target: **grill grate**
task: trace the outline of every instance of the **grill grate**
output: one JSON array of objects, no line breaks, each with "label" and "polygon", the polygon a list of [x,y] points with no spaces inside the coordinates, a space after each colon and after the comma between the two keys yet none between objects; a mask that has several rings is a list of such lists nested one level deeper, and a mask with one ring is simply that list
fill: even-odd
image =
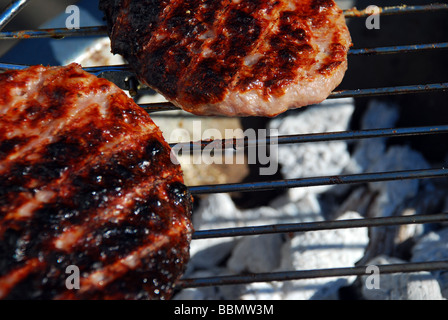
[{"label": "grill grate", "polygon": [[[326,185],[363,183],[380,181],[439,178],[448,176],[448,169],[441,168],[437,169],[419,169],[408,171],[364,173],[363,174],[305,178],[262,182],[193,186],[188,188],[193,195],[234,192],[247,192]],[[226,237],[247,236],[277,233],[301,232],[348,228],[364,228],[410,224],[424,224],[448,221],[448,212],[430,215],[356,219],[356,220],[329,221],[306,223],[280,224],[263,226],[206,230],[199,230],[194,233],[193,240]],[[364,266],[349,268],[337,268],[317,270],[309,270],[256,274],[187,279],[180,280],[178,284],[179,289],[198,287],[243,284],[258,282],[283,281],[325,277],[366,275]],[[281,136],[275,138],[275,143],[282,144],[310,143],[328,141],[363,139],[383,137],[398,137],[442,134],[448,132],[448,125],[436,126],[381,129]],[[366,89],[359,89],[336,91],[329,95],[329,99],[350,97],[354,98],[417,93],[428,93],[448,90],[448,82]],[[0,32],[0,40],[16,39],[80,37],[106,35],[106,26],[94,26],[71,30],[64,28],[16,31],[10,32]],[[406,53],[448,49],[448,42],[358,49],[350,49],[349,56],[377,55]],[[410,263],[378,266],[382,274],[393,273],[444,270],[448,270],[448,261],[434,261],[422,263]],[[412,13],[434,12],[448,9],[448,4],[431,4],[418,6],[396,6],[380,8],[381,15],[394,15]],[[0,16],[0,31],[30,2],[30,0],[12,1]],[[189,142],[191,149],[205,147],[211,143],[219,143],[226,148],[233,148],[237,145],[247,147],[260,144],[258,140],[234,140]],[[130,69],[127,65],[84,68],[89,72],[99,76],[106,72],[119,74],[123,72],[129,73]],[[177,110],[171,103],[153,103],[140,105],[149,112]],[[346,18],[361,18],[370,15],[366,10],[349,9],[344,11]],[[28,66],[5,63],[0,63],[0,70],[23,69]],[[272,137],[268,137],[263,143],[271,143]]]},{"label": "grill grate", "polygon": [[[231,276],[209,277],[204,278],[186,279],[180,280],[178,285],[180,289],[187,288],[229,285],[246,284],[258,282],[267,282],[280,281],[299,280],[319,278],[332,277],[357,276],[366,275],[366,267],[362,267],[337,268],[313,270],[306,270],[283,272],[262,273]],[[433,262],[411,263],[402,264],[380,265],[378,267],[380,274],[428,271],[435,271],[448,269],[448,261],[435,261]]]},{"label": "grill grate", "polygon": [[425,169],[406,171],[385,172],[335,176],[317,177],[304,178],[273,181],[245,183],[210,185],[189,187],[190,191],[193,195],[202,194],[218,193],[239,192],[245,192],[264,191],[278,189],[294,188],[341,184],[349,184],[375,182],[385,181],[400,180],[436,178],[448,177],[448,169],[443,168],[441,169]]},{"label": "grill grate", "polygon": [[[66,37],[92,36],[105,35],[107,31],[106,26],[94,26],[90,27],[83,27],[79,29],[69,30],[65,28],[42,29],[34,30],[26,30],[7,32],[0,32],[0,40],[11,39],[49,38],[56,38],[58,39]],[[379,8],[380,15],[394,15],[410,13],[418,13],[431,12],[448,9],[448,4],[437,4],[410,6],[402,5]],[[26,6],[31,0],[19,0],[11,3],[0,16],[0,30]],[[354,9],[344,10],[345,18],[363,18],[371,14],[367,9],[362,10]]]}]

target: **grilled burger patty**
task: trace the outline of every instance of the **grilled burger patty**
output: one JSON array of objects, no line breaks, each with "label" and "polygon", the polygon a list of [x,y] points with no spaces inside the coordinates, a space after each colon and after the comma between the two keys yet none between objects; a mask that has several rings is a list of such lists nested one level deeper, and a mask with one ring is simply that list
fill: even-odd
[{"label": "grilled burger patty", "polygon": [[100,0],[100,9],[104,11],[111,40],[112,52],[124,56],[143,82],[160,93],[171,102],[187,111],[200,115],[274,116],[291,108],[295,108],[323,101],[342,80],[347,68],[347,54],[351,41],[343,14],[333,0],[160,0]]},{"label": "grilled burger patty", "polygon": [[[76,63],[65,67],[50,67],[34,66],[22,71],[12,71],[0,74],[0,299],[168,299],[172,294],[174,283],[181,275],[189,256],[189,244],[191,237],[191,197],[184,185],[180,167],[171,162],[169,145],[165,142],[160,131],[144,110],[140,108],[115,85],[85,72]],[[80,288],[76,289],[76,270],[79,270]]]}]

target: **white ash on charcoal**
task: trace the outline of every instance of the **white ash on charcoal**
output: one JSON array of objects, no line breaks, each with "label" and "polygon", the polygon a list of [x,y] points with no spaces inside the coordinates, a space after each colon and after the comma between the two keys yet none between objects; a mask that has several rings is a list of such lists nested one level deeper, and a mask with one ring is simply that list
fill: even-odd
[{"label": "white ash on charcoal", "polygon": [[[310,270],[353,266],[362,257],[368,241],[367,231],[363,229],[341,229],[337,230],[318,231],[299,233],[289,236],[282,245],[276,257],[280,260],[280,265],[270,271],[275,272],[301,270]],[[293,300],[324,299],[339,299],[338,292],[340,288],[351,285],[356,277],[331,277],[268,283],[252,283],[238,288],[239,294],[238,299],[249,300],[270,299]],[[361,218],[357,213],[349,212],[340,219],[354,219]]]},{"label": "white ash on charcoal", "polygon": [[[182,290],[177,294],[173,298],[173,300],[214,300],[222,298],[214,287],[203,287],[201,288],[187,288]],[[200,270],[193,272],[193,276],[197,278],[204,278],[216,276],[220,272],[217,270]]]},{"label": "white ash on charcoal", "polygon": [[[333,142],[302,143],[280,146],[278,152],[278,160],[282,167],[281,174],[287,179],[318,176],[328,176],[339,175],[348,164],[350,160],[350,154],[348,150],[346,141],[331,141]],[[272,120],[269,125],[270,129],[277,129],[279,135],[288,135],[301,134],[334,132],[347,130],[354,111],[354,106],[353,99],[341,99],[327,100],[320,105],[305,109],[299,112],[291,114]],[[332,188],[332,186],[316,186],[318,187],[298,188],[290,189],[289,194],[292,201],[298,200],[308,194],[316,195]]]},{"label": "white ash on charcoal", "polygon": [[[288,234],[259,235],[199,240],[193,240],[191,247],[192,256],[185,278],[210,277],[250,273],[266,273],[299,270],[312,270],[363,265],[378,257],[394,257],[387,260],[400,258],[404,261],[418,257],[417,253],[424,240],[413,249],[414,243],[429,231],[423,224],[373,228],[352,228]],[[435,185],[429,180],[408,180],[370,183],[360,185],[342,185],[291,189],[265,206],[248,209],[239,209],[229,194],[214,194],[203,197],[193,217],[196,230],[202,230],[344,219],[359,219],[367,217],[384,217],[435,213],[443,207],[446,190]],[[442,280],[448,278],[446,274],[412,273],[382,279],[383,292],[363,292],[359,285],[361,277],[322,278],[274,282],[187,289],[178,293],[176,299],[341,299],[340,290],[347,287],[354,288],[358,299],[413,299],[446,296],[448,285]],[[408,146],[390,144],[387,138],[351,140],[287,145],[279,147],[279,161],[284,179],[294,178],[346,174],[424,169],[431,167],[421,154]],[[350,130],[349,124],[353,115],[354,106],[351,99],[328,101],[320,105],[289,113],[272,120],[269,125],[269,129],[278,129],[280,135],[320,132],[333,132]],[[361,123],[361,129],[394,128],[399,115],[395,105],[372,100],[367,108]],[[447,242],[446,238],[440,241],[441,250]]]},{"label": "white ash on charcoal", "polygon": [[[429,232],[418,239],[417,244],[413,248],[411,262],[448,261],[448,228],[442,228],[444,229]],[[448,300],[448,271],[433,271],[432,273],[439,283],[441,288],[443,297]]]},{"label": "white ash on charcoal", "polygon": [[[289,237],[280,234],[200,240],[193,241],[191,247],[191,260],[186,277],[193,278],[203,274],[203,270],[208,270],[213,276],[249,272],[273,272],[285,269],[294,270],[299,262],[291,257],[295,249],[295,237],[305,237],[305,242],[318,249],[320,259],[303,259],[314,263],[312,267],[316,267],[315,263],[322,263],[322,266],[329,266],[336,262],[340,266],[347,264],[351,266],[362,257],[362,253],[367,242],[366,230],[339,230],[326,232],[324,236],[316,236],[312,233],[306,233]],[[320,188],[308,188],[304,194],[290,194],[276,199],[268,206],[242,210],[238,209],[228,194],[215,194],[203,198],[199,207],[195,212],[193,219],[196,230],[200,230],[289,223],[323,221],[322,208],[317,196],[331,187]],[[325,168],[324,174],[339,174],[350,160],[346,142],[339,141],[287,146],[295,149],[289,163],[283,161],[291,153],[286,147],[279,156],[285,171],[300,176],[320,175]],[[270,127],[279,129],[279,134],[326,132],[347,130],[354,108],[352,99],[342,99],[324,103],[320,106],[286,117]],[[299,297],[297,291],[304,292],[299,298],[306,299],[317,295],[326,296],[333,295],[341,286],[349,284],[345,279],[328,279],[315,282],[309,290],[296,283],[255,283],[246,285],[217,287],[210,298],[245,299],[267,298],[272,299],[293,299]],[[186,297],[205,296],[210,293],[209,288],[199,288],[179,293],[178,297]],[[339,250],[328,244],[339,243]],[[338,262],[337,257],[348,260]],[[300,254],[307,255],[306,250]],[[318,125],[311,126],[312,122]],[[317,168],[311,169],[314,164]]]},{"label": "white ash on charcoal", "polygon": [[[436,189],[431,181],[413,179],[405,181],[400,180],[368,183],[366,187],[355,188],[352,193],[341,206],[340,211],[355,210],[366,217],[385,217],[433,213],[440,205],[445,191]],[[355,146],[350,163],[345,169],[345,173],[352,174],[367,172],[387,172],[426,169],[431,167],[422,154],[406,145],[388,145],[386,138],[360,140]],[[413,237],[421,235],[424,231],[424,225],[402,225],[389,227],[370,228],[370,240],[369,247],[363,259],[360,263],[364,263],[378,255],[399,255],[400,246]],[[362,120],[362,129],[385,128],[390,128],[394,127],[399,115],[397,105],[372,100]]]},{"label": "white ash on charcoal", "polygon": [[231,271],[235,273],[249,272],[252,273],[264,273],[271,272],[280,266],[281,253],[278,249],[283,245],[284,240],[281,234],[273,234],[271,235],[266,235],[249,237],[245,237],[239,240],[232,253],[230,258],[227,262],[227,268]]},{"label": "white ash on charcoal", "polygon": [[[372,138],[368,139],[362,139],[357,142],[348,164],[344,169],[344,173],[348,173],[353,174],[365,172],[375,163],[380,160],[386,151],[386,144],[387,138]],[[398,107],[393,104],[373,100],[370,101],[366,111],[361,120],[360,126],[362,130],[385,128],[393,128],[399,117]]]},{"label": "white ash on charcoal", "polygon": [[[379,194],[374,204],[373,215],[378,216],[391,216],[399,205],[403,203],[407,200],[416,196],[422,183],[421,181],[413,179],[403,183],[403,181],[396,181],[374,182],[368,184],[370,190]],[[381,161],[377,161],[373,165],[369,167],[368,171],[375,172],[383,172],[402,171],[416,169],[427,169],[430,167],[421,154],[413,150],[407,146],[391,146],[381,157]]]},{"label": "white ash on charcoal", "polygon": [[[208,276],[219,276],[235,274],[242,272],[271,272],[280,266],[280,248],[286,240],[282,235],[275,234],[269,235],[194,240],[191,244],[191,259],[185,276],[189,278],[203,277],[205,271]],[[193,220],[196,230],[204,230],[275,224],[283,223],[321,221],[322,217],[320,213],[320,207],[313,197],[307,197],[295,203],[276,198],[277,205],[243,210],[238,209],[228,194],[214,194],[205,197],[193,215]],[[247,292],[246,286],[224,286],[210,292],[210,288],[196,288],[181,291],[175,298],[180,299],[188,299],[192,297],[204,296],[208,299],[241,299],[241,294]]]},{"label": "white ash on charcoal", "polygon": [[[366,172],[372,172],[370,167],[375,163],[381,160],[386,151],[386,146],[387,138],[371,138],[369,139],[362,139],[356,142],[349,162],[343,170],[342,174],[358,174]],[[383,128],[390,128],[394,127],[399,115],[397,106],[388,103],[380,102],[376,100],[371,100],[360,122],[360,129],[365,130]],[[342,185],[334,189],[338,194],[343,194],[349,192],[349,194],[334,214],[336,217],[344,212],[352,210],[356,211],[365,216],[371,202],[371,198],[373,194],[370,188],[363,186],[357,186],[353,187],[348,185]]]},{"label": "white ash on charcoal", "polygon": [[[346,229],[326,230],[299,233],[295,235],[285,243],[282,249],[282,261],[281,270],[315,270],[331,268],[337,268],[352,267],[363,257],[365,249],[369,240],[366,228]],[[354,281],[356,277],[352,276],[350,277],[331,277],[290,281],[283,283],[282,290],[284,295],[283,299],[295,299],[299,300],[308,299],[338,299],[338,291],[341,287],[350,285]],[[348,212],[342,216],[337,220],[356,219],[362,218],[357,212]]]},{"label": "white ash on charcoal", "polygon": [[[379,274],[377,279],[373,279],[373,275],[362,276],[362,294],[364,299],[371,300],[444,300],[442,295],[440,286],[436,278],[429,272],[421,271],[423,272]],[[407,262],[400,259],[384,256],[379,256],[369,261],[367,265],[376,266],[394,264],[402,264]]]},{"label": "white ash on charcoal", "polygon": [[[403,205],[417,197],[419,193],[423,191],[427,182],[415,179],[403,182],[399,181],[377,182],[369,183],[368,187],[369,191],[370,205],[365,216],[370,218],[398,216],[403,215]],[[412,170],[417,168],[424,169],[428,168],[428,164],[419,153],[406,146],[391,146],[381,158],[382,161],[377,162],[371,166],[373,172],[386,172]],[[379,254],[383,254],[392,255],[397,245],[397,235],[400,229],[407,228],[407,229],[416,227],[406,225],[398,227],[394,226],[388,227],[370,228],[370,242],[369,249],[363,260],[369,259]],[[417,212],[407,211],[408,215]]]},{"label": "white ash on charcoal", "polygon": [[[311,196],[294,203],[289,202],[276,206],[269,206],[243,210],[238,209],[228,194],[213,194],[203,199],[193,216],[193,221],[196,230],[204,230],[243,227],[284,223],[290,223],[318,221],[322,220],[319,204]],[[248,237],[236,237],[196,240],[191,243],[191,258],[189,266],[191,270],[205,269],[220,265],[227,258],[234,255],[230,260],[231,269],[243,269],[254,270],[258,268],[263,268],[267,271],[266,267],[275,264],[267,258],[276,255],[277,249],[265,239],[279,243],[279,237],[267,235],[258,237],[256,242]],[[245,257],[249,255],[259,256],[256,262]],[[243,247],[247,248],[245,255],[242,251]],[[254,246],[245,245],[248,241]],[[281,203],[280,198],[276,203]],[[263,267],[257,266],[263,263]],[[270,248],[271,252],[266,251]]]},{"label": "white ash on charcoal", "polygon": [[[367,229],[347,229],[320,231],[300,233],[286,237],[278,234],[192,241],[192,256],[189,270],[186,276],[192,278],[204,276],[204,272],[209,276],[220,276],[232,274],[286,271],[348,266],[353,266],[362,256],[368,242]],[[337,298],[337,292],[340,287],[350,285],[355,277],[346,278],[326,278],[283,282],[265,283],[255,283],[244,285],[219,287],[212,291],[208,288],[195,288],[178,294],[176,299],[188,299],[196,297],[207,297],[211,299],[241,299],[245,300],[262,299],[332,299]],[[229,226],[233,220],[233,225],[244,226],[250,226],[265,222],[272,222],[276,215],[277,221],[290,222],[294,217],[294,222],[317,221],[322,221],[323,217],[317,212],[312,213],[308,210],[300,211],[299,206],[293,209],[291,203],[276,209],[270,207],[248,210],[239,210],[235,207],[226,213],[232,212],[234,216],[227,215],[227,220],[220,217],[221,222],[210,224],[210,215],[220,211],[219,202],[223,203],[225,208],[229,209],[231,200],[227,194],[209,196],[210,200],[205,202],[197,212],[200,216],[198,221],[209,220],[204,224],[199,226],[199,230],[208,229],[203,227],[223,228]],[[357,213],[347,213],[341,219],[351,219],[362,218]],[[217,196],[221,201],[216,201]]]}]

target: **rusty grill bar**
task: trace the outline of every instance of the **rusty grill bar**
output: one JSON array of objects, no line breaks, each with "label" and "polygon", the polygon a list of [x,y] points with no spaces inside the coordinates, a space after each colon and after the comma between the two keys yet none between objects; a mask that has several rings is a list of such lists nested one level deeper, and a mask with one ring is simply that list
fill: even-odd
[{"label": "rusty grill bar", "polygon": [[4,8],[2,13],[0,16],[0,30],[1,30],[31,1],[29,0],[15,0],[17,1],[13,1],[5,8]]},{"label": "rusty grill bar", "polygon": [[[258,282],[267,282],[280,281],[299,280],[332,277],[357,276],[361,276],[366,275],[366,270],[367,266],[356,266],[358,267],[342,268],[319,269],[266,273],[251,274],[243,275],[199,278],[191,279],[184,279],[179,281],[176,287],[180,289],[185,288],[189,288],[211,286],[246,284]],[[431,262],[407,263],[398,264],[382,265],[377,266],[381,274],[400,273],[407,273],[425,271],[435,271],[448,269],[448,261],[435,261]]]},{"label": "rusty grill bar", "polygon": [[448,169],[443,168],[441,169],[429,169],[405,171],[382,172],[348,175],[302,178],[296,179],[288,179],[273,181],[246,183],[225,184],[215,185],[193,186],[189,188],[190,192],[194,195],[203,194],[236,192],[250,192],[305,187],[343,184],[357,184],[373,182],[400,180],[420,179],[439,178],[448,177]]},{"label": "rusty grill bar", "polygon": [[[377,88],[359,89],[335,91],[331,93],[328,99],[347,98],[375,97],[379,96],[422,93],[429,93],[437,91],[448,91],[448,82],[443,83],[439,83],[422,85],[397,86],[391,87]],[[150,113],[164,111],[168,111],[181,110],[169,102],[160,102],[162,103],[140,104],[140,106]]]},{"label": "rusty grill bar", "polygon": [[193,240],[206,239],[227,237],[246,236],[268,234],[279,233],[302,232],[328,230],[350,228],[374,227],[385,226],[390,226],[410,224],[420,224],[435,223],[444,221],[448,221],[448,213],[414,216],[405,216],[378,218],[370,218],[346,220],[326,221],[303,223],[280,224],[261,226],[245,227],[218,229],[196,231],[193,235]]},{"label": "rusty grill bar", "polygon": [[439,134],[444,133],[448,133],[448,125],[444,125],[440,126],[433,126],[419,127],[401,128],[379,129],[374,129],[354,131],[331,132],[323,133],[304,134],[290,135],[284,135],[273,138],[269,137],[261,140],[257,139],[237,139],[215,140],[211,141],[209,140],[185,143],[173,143],[169,145],[172,147],[176,146],[183,147],[192,152],[196,149],[200,148],[204,148],[210,144],[219,145],[223,148],[228,149],[235,149],[242,147],[256,146],[262,144],[279,144],[277,145],[296,143],[323,142],[343,140],[349,140],[375,138],[398,137]]},{"label": "rusty grill bar", "polygon": [[[107,28],[104,26],[92,26],[88,27],[82,27],[78,29],[69,30],[65,28],[44,29],[34,30],[27,30],[7,32],[0,32],[0,40],[13,39],[49,38],[54,38],[59,39],[67,37],[99,36],[107,34]],[[379,8],[379,13],[382,15],[395,15],[411,13],[419,13],[430,12],[448,9],[448,4],[444,4],[439,4],[422,5],[410,6],[403,5]],[[5,26],[30,0],[20,0],[15,2],[13,6],[7,8],[3,14],[3,20],[0,16],[0,31],[2,28],[2,22]],[[343,11],[346,18],[362,18],[372,14],[369,10],[365,9],[364,10],[351,9]]]},{"label": "rusty grill bar", "polygon": [[[306,178],[272,181],[215,185],[190,186],[189,190],[193,195],[228,192],[244,192],[340,184],[366,183],[380,181],[439,178],[448,177],[448,169],[423,169],[408,171],[364,173],[364,174]],[[363,228],[393,226],[408,224],[419,224],[438,223],[448,221],[448,213],[380,218],[367,218],[352,220],[327,221],[307,223],[299,223],[207,230],[198,230],[193,235],[193,240],[227,237],[248,236],[276,233],[303,232],[347,228]],[[177,289],[187,288],[242,284],[261,282],[282,281],[341,276],[360,276],[366,274],[366,265],[347,268],[336,268],[317,270],[306,270],[211,277],[205,278],[183,279],[178,282]],[[399,128],[293,135],[276,137],[275,143],[284,144],[390,137],[429,135],[448,133],[448,125],[409,128]],[[71,30],[63,28],[0,32],[0,40],[48,38],[62,39],[68,37],[105,36],[108,29],[104,26],[92,26]],[[448,82],[432,84],[334,91],[328,99],[354,97],[352,98],[418,93],[427,93],[448,90]],[[377,55],[419,52],[433,50],[448,49],[448,42],[372,48],[352,49],[348,52],[350,56]],[[429,262],[383,265],[377,266],[382,274],[410,272],[448,270],[448,261],[433,261]],[[413,13],[433,12],[448,9],[448,3],[411,6],[395,6],[379,8],[380,15],[395,15]],[[18,0],[10,3],[0,15],[0,31],[4,28],[31,0]],[[189,142],[192,148],[202,148],[211,143],[219,143],[226,148],[235,148],[236,144],[246,147],[260,144],[260,141],[249,140],[239,141],[233,140]],[[129,73],[130,69],[128,65],[89,67],[84,70],[99,76],[108,73]],[[169,102],[142,104],[141,106],[149,112],[180,110]],[[360,18],[368,16],[372,13],[366,10],[349,9],[344,11],[345,18]],[[19,70],[29,67],[26,65],[0,63],[0,70]],[[271,136],[262,143],[271,143]]]}]

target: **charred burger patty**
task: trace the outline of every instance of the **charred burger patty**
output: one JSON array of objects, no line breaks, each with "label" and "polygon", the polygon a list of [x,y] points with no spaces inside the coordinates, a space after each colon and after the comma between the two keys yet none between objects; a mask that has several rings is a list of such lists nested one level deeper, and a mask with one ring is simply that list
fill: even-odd
[{"label": "charred burger patty", "polygon": [[347,68],[347,53],[352,41],[342,12],[332,0],[168,0],[100,0],[100,9],[104,10],[112,45],[112,52],[124,56],[143,82],[160,93],[171,102],[187,111],[200,115],[257,116],[274,116],[289,109],[322,102],[342,80]]},{"label": "charred burger patty", "polygon": [[[168,299],[189,258],[189,244],[191,237],[191,197],[184,185],[180,167],[171,162],[169,145],[165,142],[160,131],[144,110],[140,108],[117,87],[104,79],[100,79],[83,71],[79,65],[73,64],[66,67],[50,67],[36,66],[20,71],[10,71],[0,75],[0,299]],[[68,277],[79,270],[79,288],[73,287],[77,281]]]}]

